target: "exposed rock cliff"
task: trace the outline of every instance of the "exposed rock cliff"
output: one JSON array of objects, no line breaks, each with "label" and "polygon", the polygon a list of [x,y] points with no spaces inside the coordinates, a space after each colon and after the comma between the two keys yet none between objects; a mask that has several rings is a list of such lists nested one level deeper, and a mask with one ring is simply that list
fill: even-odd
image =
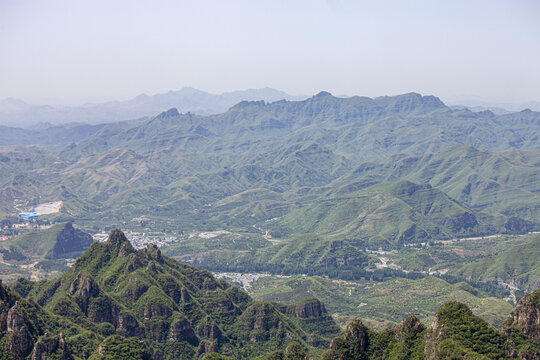
[{"label": "exposed rock cliff", "polygon": [[510,317],[505,322],[503,325],[503,331],[508,334],[510,333],[512,327],[517,327],[528,338],[537,342],[540,342],[540,290],[536,290],[536,291],[523,297],[520,301],[516,309],[512,312]]},{"label": "exposed rock cliff", "polygon": [[[21,298],[9,289],[0,281],[0,354],[11,354],[6,359],[23,359],[30,358],[33,360],[41,360],[48,359],[53,353],[56,359],[63,360],[69,360],[73,359],[70,351],[62,335],[48,335],[45,331],[58,327],[58,323],[52,319],[36,304],[32,302]],[[0,358],[4,359],[1,355]]]}]

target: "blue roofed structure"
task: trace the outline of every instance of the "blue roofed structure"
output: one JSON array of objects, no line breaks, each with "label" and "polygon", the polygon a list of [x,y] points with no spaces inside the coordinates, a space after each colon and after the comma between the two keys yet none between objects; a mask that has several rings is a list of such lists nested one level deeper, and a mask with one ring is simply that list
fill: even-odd
[{"label": "blue roofed structure", "polygon": [[34,212],[22,212],[18,214],[19,216],[25,219],[34,219],[38,217],[38,214]]}]

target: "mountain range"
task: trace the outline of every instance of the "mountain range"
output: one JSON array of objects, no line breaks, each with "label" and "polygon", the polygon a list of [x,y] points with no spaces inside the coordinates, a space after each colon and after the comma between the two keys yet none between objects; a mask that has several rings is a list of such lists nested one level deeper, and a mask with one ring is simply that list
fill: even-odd
[{"label": "mountain range", "polygon": [[219,94],[212,94],[189,87],[178,90],[160,94],[150,95],[142,94],[132,99],[125,101],[114,101],[96,104],[87,104],[80,106],[59,107],[30,105],[21,100],[11,98],[0,100],[0,124],[7,126],[42,128],[49,126],[75,122],[79,123],[98,124],[129,120],[153,115],[167,109],[174,107],[183,112],[189,112],[206,115],[224,112],[233,105],[244,100],[257,100],[274,101],[283,99],[292,100],[302,99],[304,97],[292,96],[281,91],[269,88],[253,89],[242,91],[236,91]]},{"label": "mountain range", "polygon": [[[264,189],[275,194],[257,205],[262,212],[253,216],[254,222],[285,215],[293,208],[359,191],[373,185],[405,179],[421,185],[430,183],[433,192],[442,191],[465,213],[475,212],[473,222],[488,224],[462,235],[499,231],[502,226],[492,224],[508,223],[508,231],[530,231],[538,217],[538,137],[540,114],[529,111],[499,116],[489,113],[475,113],[465,110],[451,110],[435,97],[407,94],[395,97],[369,98],[338,98],[323,92],[305,101],[241,102],[224,113],[207,117],[193,114],[181,114],[174,108],[148,120],[101,125],[88,133],[47,135],[51,128],[38,131],[41,143],[56,141],[55,145],[47,147],[4,147],[1,153],[2,211],[7,212],[15,199],[22,197],[29,201],[64,201],[64,220],[72,219],[90,211],[96,215],[105,209],[112,211],[107,217],[113,222],[119,222],[118,205],[123,208],[123,221],[144,216],[162,219],[172,212],[181,215],[181,222],[198,221],[192,212],[209,212],[208,227],[218,226],[222,221],[214,218],[213,210],[227,202],[226,198],[257,189]],[[25,143],[25,136],[2,132],[0,143]],[[388,190],[384,187],[365,189],[370,194]],[[246,222],[245,217],[229,217],[233,223]],[[453,236],[451,231],[441,230],[443,236]],[[204,204],[213,204],[213,209],[204,208]]]},{"label": "mountain range", "polygon": [[[31,209],[44,202],[63,202],[60,212],[40,217],[40,221],[73,222],[91,232],[124,227],[143,233],[156,231],[173,235],[175,240],[163,250],[175,257],[222,269],[306,271],[317,276],[326,271],[353,279],[363,275],[364,267],[374,265],[375,257],[366,253],[366,249],[402,250],[457,238],[523,234],[540,230],[540,157],[539,146],[540,114],[529,110],[504,115],[451,109],[436,97],[412,93],[389,97],[368,98],[360,97],[341,98],[322,92],[303,101],[243,101],[236,104],[223,113],[206,116],[170,109],[150,118],[97,125],[68,125],[31,129],[9,128],[10,132],[0,132],[0,148],[0,217],[6,221],[16,224],[18,212]],[[231,235],[202,240],[189,234],[226,229]],[[470,272],[462,271],[462,275],[479,280]],[[517,278],[522,285],[537,282]]]},{"label": "mountain range", "polygon": [[[339,97],[323,92],[304,100],[274,100],[240,101],[210,115],[168,106],[179,94],[154,98],[141,97],[126,108],[160,106],[152,115],[107,123],[41,125],[33,128],[3,127],[0,131],[0,214],[2,236],[0,274],[12,284],[0,287],[0,359],[88,358],[93,359],[128,358],[152,359],[195,358],[219,359],[265,357],[272,359],[378,359],[513,358],[534,359],[538,357],[538,246],[540,226],[540,113],[528,110],[503,115],[450,108],[436,97],[412,93],[389,97]],[[311,295],[296,303],[275,303],[284,296],[269,279],[268,288],[257,288],[259,302],[242,290],[192,265],[210,270],[278,274],[294,295]],[[32,226],[56,224],[45,231],[22,233],[18,212],[36,210],[53,201],[58,207],[34,220]],[[127,228],[141,235],[167,237],[161,249],[151,244],[137,251],[118,228]],[[378,333],[356,319],[341,334],[338,323],[370,311],[370,321],[394,326]],[[328,303],[329,310],[347,313],[332,317],[326,306],[312,295],[325,296],[334,283],[341,286],[338,300]],[[497,326],[521,297],[520,304],[500,331],[473,314],[480,314]],[[441,303],[446,294],[460,294],[475,310],[456,302]],[[112,230],[107,241],[91,243],[90,234]],[[413,306],[411,299],[429,291],[443,293],[431,296]],[[400,303],[389,309],[388,295],[398,290]],[[202,95],[189,88],[180,91],[195,98]],[[209,107],[219,99],[202,97]],[[398,323],[402,315],[419,315]],[[14,273],[25,277],[14,282]]]}]

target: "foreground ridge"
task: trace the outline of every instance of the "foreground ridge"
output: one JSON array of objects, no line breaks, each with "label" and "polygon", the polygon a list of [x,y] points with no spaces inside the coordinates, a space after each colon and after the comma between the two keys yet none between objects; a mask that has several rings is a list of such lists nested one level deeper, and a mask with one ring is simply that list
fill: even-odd
[{"label": "foreground ridge", "polygon": [[156,245],[149,245],[141,250],[135,250],[122,231],[114,229],[105,243],[94,242],[66,273],[56,279],[38,282],[21,279],[14,283],[10,289],[1,284],[0,325],[2,340],[0,346],[10,359],[80,358],[101,359],[109,358],[144,359],[192,359],[211,352],[217,352],[238,358],[247,358],[268,353],[276,349],[284,349],[293,341],[305,348],[327,347],[330,339],[340,333],[338,327],[317,299],[309,299],[300,304],[290,306],[255,301],[246,293],[222,280],[216,280],[209,271],[197,269],[162,255]]},{"label": "foreground ridge", "polygon": [[326,359],[448,359],[452,358],[479,359],[538,359],[540,355],[540,289],[524,297],[499,331],[472,313],[466,305],[452,301],[441,306],[431,326],[426,327],[414,316],[404,319],[400,324],[380,332],[371,330],[359,319],[351,322],[338,338],[339,329],[319,300],[310,298],[293,305],[254,301],[243,291],[213,277],[210,272],[177,262],[163,255],[154,244],[136,251],[121,230],[113,230],[105,243],[93,243],[68,271],[56,279],[36,282],[20,279],[9,288],[0,282],[0,359],[174,359],[225,359],[232,358],[293,359],[321,358]]},{"label": "foreground ridge", "polygon": [[540,344],[537,337],[540,320],[538,316],[540,312],[540,289],[521,299],[518,306],[512,313],[503,326],[503,331],[499,331],[477,316],[465,305],[455,301],[447,302],[439,309],[431,326],[426,329],[415,316],[407,317],[401,324],[377,333],[367,328],[359,319],[348,324],[344,335],[333,340],[329,349],[323,355],[324,360],[337,359],[341,360],[350,359],[431,359],[435,360],[450,359],[538,359],[540,355]]}]

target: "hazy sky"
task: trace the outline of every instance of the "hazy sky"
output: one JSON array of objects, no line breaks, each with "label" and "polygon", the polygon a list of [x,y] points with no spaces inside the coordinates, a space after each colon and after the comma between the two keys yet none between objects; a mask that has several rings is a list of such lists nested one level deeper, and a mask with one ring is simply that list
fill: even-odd
[{"label": "hazy sky", "polygon": [[414,91],[443,97],[467,94],[507,98],[540,100],[540,1],[531,0],[447,1],[323,1],[313,0],[185,1],[133,0],[49,1],[0,0],[0,98],[7,97],[57,99],[69,101],[117,99],[126,99],[142,93],[153,94],[190,86],[211,92],[219,92],[268,86],[296,94],[311,94],[324,90],[337,94],[376,96]]}]

